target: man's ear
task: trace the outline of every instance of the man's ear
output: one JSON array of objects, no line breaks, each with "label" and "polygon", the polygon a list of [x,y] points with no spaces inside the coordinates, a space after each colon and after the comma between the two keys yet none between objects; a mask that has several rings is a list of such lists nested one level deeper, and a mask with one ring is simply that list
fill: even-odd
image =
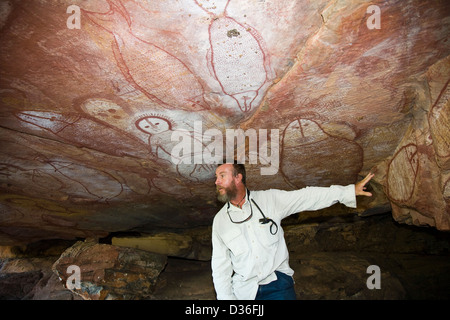
[{"label": "man's ear", "polygon": [[236,176],[236,177],[238,180],[238,182],[242,183],[243,175],[240,173],[239,172]]}]

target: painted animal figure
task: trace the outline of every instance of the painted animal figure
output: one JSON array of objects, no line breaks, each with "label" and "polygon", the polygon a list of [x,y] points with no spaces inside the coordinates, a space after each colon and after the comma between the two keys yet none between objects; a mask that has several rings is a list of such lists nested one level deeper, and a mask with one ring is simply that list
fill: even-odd
[{"label": "painted animal figure", "polygon": [[165,108],[172,109],[180,109],[190,111],[195,111],[211,109],[204,99],[204,89],[202,85],[186,64],[163,48],[140,38],[133,33],[131,23],[131,17],[122,2],[118,0],[107,0],[110,6],[109,12],[103,13],[83,11],[94,24],[104,29],[113,35],[112,48],[117,64],[126,79],[152,101]]}]

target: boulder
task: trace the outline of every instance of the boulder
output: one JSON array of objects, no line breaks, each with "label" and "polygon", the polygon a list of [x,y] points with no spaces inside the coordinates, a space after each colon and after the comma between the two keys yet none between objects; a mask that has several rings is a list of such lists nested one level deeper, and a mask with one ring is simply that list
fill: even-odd
[{"label": "boulder", "polygon": [[111,245],[80,241],[65,251],[53,265],[52,269],[65,286],[84,299],[90,300],[121,299],[131,300],[138,298],[143,299],[150,296],[155,287],[159,275],[166,265],[166,256],[161,255],[131,248],[124,248]]},{"label": "boulder", "polygon": [[210,260],[212,248],[211,243],[211,227],[204,228],[201,227],[182,232],[162,232],[151,234],[142,234],[138,236],[126,237],[128,236],[120,236],[112,237],[111,244],[116,246],[133,248],[143,250],[168,256],[206,261]]}]

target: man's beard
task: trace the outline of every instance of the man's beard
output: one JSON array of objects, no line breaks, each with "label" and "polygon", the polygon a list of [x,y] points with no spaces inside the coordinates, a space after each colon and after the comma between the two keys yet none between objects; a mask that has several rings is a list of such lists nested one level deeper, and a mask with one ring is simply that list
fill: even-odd
[{"label": "man's beard", "polygon": [[216,193],[218,201],[225,203],[229,201],[234,198],[237,194],[237,190],[236,185],[234,182],[228,187],[222,189],[226,189],[224,194],[220,194],[219,189],[221,189],[222,188],[216,187]]}]

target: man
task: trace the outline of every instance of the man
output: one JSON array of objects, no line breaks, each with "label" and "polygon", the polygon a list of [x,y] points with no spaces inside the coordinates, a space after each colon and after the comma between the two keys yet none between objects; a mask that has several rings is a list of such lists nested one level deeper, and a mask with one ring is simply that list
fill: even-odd
[{"label": "man", "polygon": [[323,187],[309,187],[293,191],[286,191],[273,189],[261,191],[249,191],[246,187],[246,173],[244,164],[236,164],[226,163],[218,166],[216,170],[216,188],[218,200],[225,204],[215,217],[213,222],[212,237],[213,250],[212,255],[212,270],[213,280],[218,299],[273,300],[296,299],[292,276],[294,272],[290,267],[288,262],[289,258],[283,230],[280,225],[282,219],[294,213],[309,210],[317,210],[328,207],[338,202],[350,207],[356,208],[356,195],[371,196],[372,194],[365,191],[365,186],[374,175],[370,173],[356,185]]}]

